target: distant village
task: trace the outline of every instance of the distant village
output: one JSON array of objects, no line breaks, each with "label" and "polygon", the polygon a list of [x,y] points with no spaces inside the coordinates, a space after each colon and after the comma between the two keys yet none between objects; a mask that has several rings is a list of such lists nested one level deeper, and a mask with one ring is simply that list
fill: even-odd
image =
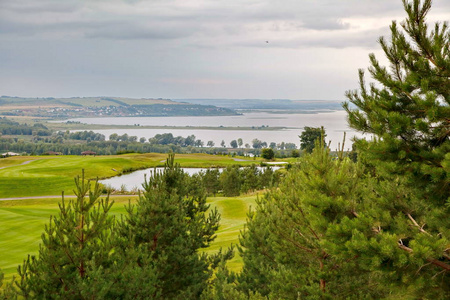
[{"label": "distant village", "polygon": [[114,105],[98,107],[94,106],[56,107],[49,108],[45,107],[40,108],[26,107],[12,110],[7,112],[3,112],[2,115],[7,116],[31,116],[38,117],[61,118],[88,117],[100,117],[104,116],[119,117],[146,116],[167,116],[188,115],[192,116],[201,115],[233,115],[237,114],[234,110],[208,105],[184,104],[177,105],[156,104],[152,105],[142,105],[114,106]]}]

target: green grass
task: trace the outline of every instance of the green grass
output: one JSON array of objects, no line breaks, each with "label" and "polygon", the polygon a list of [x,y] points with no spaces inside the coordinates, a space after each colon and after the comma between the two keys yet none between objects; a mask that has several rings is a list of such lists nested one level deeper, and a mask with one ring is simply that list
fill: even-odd
[{"label": "green grass", "polygon": [[[49,223],[49,219],[50,215],[57,215],[59,210],[58,205],[59,199],[26,199],[28,200],[0,201],[0,267],[8,279],[16,272],[18,264],[21,264],[28,254],[34,255],[38,253],[39,245],[41,241],[41,235],[44,231],[44,226]],[[125,212],[124,205],[128,203],[128,199],[135,199],[136,196],[128,197],[112,197],[115,203],[111,210],[112,214],[117,215]]]},{"label": "green grass", "polygon": [[[73,178],[81,174],[81,170],[84,169],[86,178],[108,178],[116,175],[125,169],[141,169],[159,166],[163,166],[167,155],[163,154],[148,153],[146,154],[135,154],[100,156],[45,156],[13,157],[0,159],[0,198],[60,195],[63,190],[67,194],[73,194]],[[240,161],[236,162],[233,158],[226,156],[219,156],[204,154],[176,154],[176,161],[183,167],[225,167],[233,164],[246,165],[254,163],[258,163],[258,160]]]},{"label": "green grass", "polygon": [[[0,201],[0,267],[5,274],[7,279],[14,275],[18,265],[21,264],[28,254],[34,255],[38,253],[39,245],[45,224],[49,223],[49,215],[58,215],[58,203],[60,199],[26,199],[28,200]],[[219,229],[216,239],[209,248],[204,251],[211,253],[218,251],[221,247],[225,249],[232,244],[237,244],[240,231],[242,230],[246,221],[246,214],[250,206],[255,206],[256,195],[230,198],[222,197],[214,197],[208,198],[208,203],[210,203],[212,208],[217,207],[222,216]],[[136,199],[136,196],[128,197],[112,197],[115,202],[111,210],[111,214],[118,215],[125,213],[124,205],[128,203],[128,199]],[[237,271],[241,268],[242,260],[237,254],[228,264],[231,270]]]},{"label": "green grass", "polygon": [[[255,201],[257,196],[243,196],[239,197],[234,197],[230,198],[224,197],[220,197],[208,198],[212,208],[216,207],[221,215],[220,227],[217,233],[217,238],[206,251],[207,252],[212,253],[217,251],[221,248],[225,249],[233,245],[237,245],[239,242],[239,236],[245,225],[248,211],[250,207],[254,208],[256,206]],[[240,270],[242,266],[242,258],[238,255],[238,251],[235,248],[235,255],[233,259],[228,262],[229,269],[236,272]]]}]

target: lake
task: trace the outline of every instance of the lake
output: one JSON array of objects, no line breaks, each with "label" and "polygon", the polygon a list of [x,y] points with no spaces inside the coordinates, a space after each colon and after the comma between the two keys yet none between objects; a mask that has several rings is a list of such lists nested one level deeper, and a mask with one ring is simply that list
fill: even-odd
[{"label": "lake", "polygon": [[[116,125],[164,126],[177,126],[177,129],[139,129],[139,127],[131,129],[120,129],[92,130],[108,137],[113,133],[121,135],[126,133],[131,136],[150,138],[158,134],[171,133],[175,136],[181,136],[186,137],[193,134],[197,139],[201,139],[206,144],[211,139],[218,147],[223,139],[229,147],[231,140],[243,139],[244,145],[247,143],[251,145],[252,140],[256,138],[268,143],[273,142],[278,143],[285,142],[294,143],[299,147],[299,136],[305,126],[314,127],[324,126],[327,136],[327,141],[331,141],[332,150],[337,149],[337,145],[342,142],[344,132],[347,132],[346,149],[351,147],[350,137],[355,136],[362,136],[348,127],[346,119],[346,111],[341,111],[314,113],[276,113],[260,111],[255,111],[236,116],[204,116],[156,117],[113,117],[91,118],[78,118],[69,120],[89,124]],[[252,130],[239,130],[238,127],[259,127],[264,126],[273,127],[285,127],[285,129],[273,130],[256,129]],[[193,129],[188,126],[194,127],[198,126],[211,128]],[[234,128],[228,129],[216,129],[221,126]]]}]

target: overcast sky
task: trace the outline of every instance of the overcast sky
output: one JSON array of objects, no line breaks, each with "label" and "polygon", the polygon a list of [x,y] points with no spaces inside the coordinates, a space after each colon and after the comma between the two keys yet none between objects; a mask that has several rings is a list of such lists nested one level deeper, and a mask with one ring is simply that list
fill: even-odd
[{"label": "overcast sky", "polygon": [[[0,0],[0,95],[36,97],[113,96],[148,98],[213,98],[308,99],[342,100],[346,90],[357,88],[357,69],[369,66],[368,53],[374,53],[382,59],[377,40],[380,35],[389,36],[389,26],[392,20],[402,21],[405,17],[401,0]],[[450,20],[450,0],[434,0],[433,8],[428,16],[429,22]]]}]

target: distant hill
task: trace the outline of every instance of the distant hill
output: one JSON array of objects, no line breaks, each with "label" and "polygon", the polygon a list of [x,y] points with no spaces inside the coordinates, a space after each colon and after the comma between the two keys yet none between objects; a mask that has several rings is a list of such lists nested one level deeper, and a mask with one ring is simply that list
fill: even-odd
[{"label": "distant hill", "polygon": [[306,111],[329,110],[329,111],[342,110],[342,101],[334,100],[336,101],[328,100],[297,100],[275,99],[271,100],[253,99],[177,99],[174,101],[178,101],[192,104],[211,105],[232,109],[249,110],[256,110],[254,109],[263,110],[285,110]]},{"label": "distant hill", "polygon": [[182,103],[161,98],[155,99],[142,98],[140,99],[115,97],[102,97],[44,98],[27,98],[4,96],[0,96],[0,115],[9,116],[27,116],[57,118],[90,117],[113,116],[202,116],[235,115],[239,114],[235,110],[227,108],[219,107],[209,104]]}]

